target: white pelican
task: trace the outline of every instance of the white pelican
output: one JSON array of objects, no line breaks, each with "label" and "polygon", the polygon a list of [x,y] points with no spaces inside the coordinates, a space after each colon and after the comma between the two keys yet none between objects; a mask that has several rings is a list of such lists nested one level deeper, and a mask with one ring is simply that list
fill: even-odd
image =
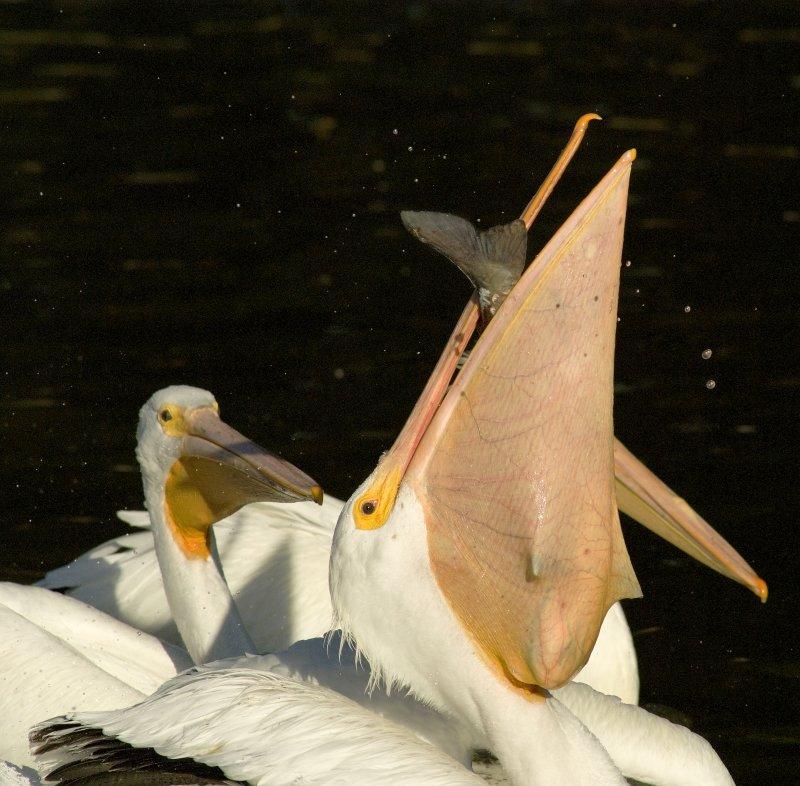
[{"label": "white pelican", "polygon": [[252,499],[292,500],[312,498],[322,501],[319,486],[299,470],[255,445],[221,421],[212,394],[194,388],[171,387],[154,395],[141,410],[137,449],[167,596],[189,652],[156,639],[77,600],[42,588],[0,583],[0,756],[19,764],[30,764],[26,730],[35,722],[72,708],[109,709],[138,702],[175,674],[194,663],[256,651],[244,629],[219,571],[211,524]]},{"label": "white pelican", "polygon": [[[449,391],[447,385],[464,347],[464,327],[460,325],[396,443],[346,505],[335,530],[330,569],[331,593],[338,627],[354,641],[382,682],[407,686],[417,696],[482,731],[514,784],[621,784],[625,782],[602,747],[552,695],[585,664],[607,609],[618,599],[641,595],[621,534],[614,491],[612,405],[616,308],[628,179],[634,152],[625,154],[560,229],[522,277],[483,333]],[[762,583],[734,551],[688,520],[681,534],[713,566],[753,587]],[[724,766],[717,760],[705,783],[732,783]],[[686,759],[709,761],[709,746],[698,744]],[[673,782],[684,776],[683,764],[662,777]]]},{"label": "white pelican", "polygon": [[[630,158],[612,170],[545,249],[486,332],[430,424],[475,317],[468,309],[410,420],[392,450],[347,505],[338,521],[331,560],[331,589],[338,618],[376,668],[369,681],[408,684],[416,695],[455,715],[454,725],[498,752],[514,783],[622,783],[617,766],[653,783],[693,782],[707,784],[731,782],[726,770],[706,742],[686,730],[575,683],[563,685],[587,659],[604,614],[615,599],[608,578],[638,590],[624,550],[612,496],[611,373],[616,285],[607,275],[617,271]],[[291,777],[326,783],[336,775],[337,746],[330,738],[290,739],[291,754],[255,735],[251,723],[256,716],[274,718],[278,706],[267,697],[234,691],[193,718],[191,710],[205,693],[203,675],[221,687],[242,685],[242,667],[263,673],[270,657],[283,657],[279,671],[296,669],[285,655],[223,663],[177,677],[135,710],[98,714],[79,713],[38,726],[32,737],[36,754],[54,782],[80,764],[81,773],[98,767],[91,750],[117,750],[120,764],[152,755],[141,750],[150,746],[171,759],[187,758],[220,768],[225,776],[260,783],[292,761]],[[426,515],[417,497],[440,442],[455,434],[450,422],[460,405],[475,407],[467,422],[486,426],[461,453],[462,464],[424,488],[436,496],[440,516],[465,511],[457,496],[467,491],[465,544],[426,544]],[[532,509],[545,537],[538,552],[514,551],[495,526],[488,545],[471,536],[469,521],[479,527],[493,507],[503,506],[512,525],[511,542],[530,546],[524,529],[512,529],[527,486],[539,494]],[[515,386],[522,383],[522,400],[537,402],[539,376],[563,384],[563,366],[584,371],[575,381],[592,383],[575,393],[576,416],[558,411],[530,427],[531,406],[522,406]],[[533,433],[549,429],[553,436],[566,425],[567,436],[550,447],[561,455],[516,463],[503,452],[506,440],[530,440]],[[514,392],[519,413],[486,418],[470,384],[477,376]],[[684,521],[685,530],[712,563],[744,578],[728,545],[709,544]],[[551,321],[564,303],[566,341],[553,345],[552,330],[531,330],[531,320]],[[512,647],[527,634],[532,608],[535,673]],[[333,724],[346,739],[349,713],[341,703]],[[575,266],[592,255],[605,279]],[[544,353],[553,355],[551,375],[536,375]],[[632,751],[620,741],[637,735],[648,747]],[[537,413],[564,399],[545,395]],[[559,303],[541,309],[543,293],[550,299],[558,291]],[[563,525],[552,538],[552,506]],[[491,455],[492,468],[478,458],[477,446]],[[600,405],[597,417],[586,416],[586,404]],[[498,489],[487,505],[481,489]],[[554,494],[552,472],[565,486]],[[525,333],[526,351],[519,352],[519,331]],[[585,488],[598,491],[586,506]],[[587,538],[584,517],[595,523]]]}]

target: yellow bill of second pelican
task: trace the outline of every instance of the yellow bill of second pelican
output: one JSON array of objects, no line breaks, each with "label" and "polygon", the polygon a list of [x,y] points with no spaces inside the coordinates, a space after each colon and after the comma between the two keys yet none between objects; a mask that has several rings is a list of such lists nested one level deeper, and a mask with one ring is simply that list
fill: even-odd
[{"label": "yellow bill of second pelican", "polygon": [[186,556],[192,558],[206,558],[209,553],[207,539],[209,527],[235,512],[245,505],[257,501],[277,501],[288,502],[309,499],[321,504],[323,495],[322,489],[314,480],[290,463],[259,446],[222,421],[214,407],[181,408],[171,405],[162,410],[158,416],[161,427],[167,435],[182,438],[180,451],[166,478],[164,494],[164,505],[169,525],[177,542]]}]

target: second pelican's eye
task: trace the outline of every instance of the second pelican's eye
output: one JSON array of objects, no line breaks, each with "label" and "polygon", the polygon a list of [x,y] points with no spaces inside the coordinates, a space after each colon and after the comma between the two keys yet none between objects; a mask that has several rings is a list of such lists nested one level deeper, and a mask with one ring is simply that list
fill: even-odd
[{"label": "second pelican's eye", "polygon": [[368,500],[361,503],[360,509],[362,514],[367,516],[373,514],[377,508],[377,500]]},{"label": "second pelican's eye", "polygon": [[173,417],[172,413],[168,409],[164,409],[159,413],[159,417],[162,422],[170,421]]}]

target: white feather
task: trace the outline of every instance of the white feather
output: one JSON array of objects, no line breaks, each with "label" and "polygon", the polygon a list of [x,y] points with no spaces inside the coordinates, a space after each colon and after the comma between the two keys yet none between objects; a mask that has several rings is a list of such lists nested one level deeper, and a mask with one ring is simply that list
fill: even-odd
[{"label": "white feather", "polygon": [[[340,784],[344,786],[398,786],[478,784],[484,782],[440,750],[412,735],[406,729],[380,718],[346,698],[320,687],[272,672],[246,668],[230,667],[194,670],[167,683],[157,693],[136,706],[119,712],[69,714],[68,718],[138,747],[151,747],[168,758],[188,758],[223,769],[225,776],[259,786],[290,786],[296,784]],[[46,752],[39,759],[40,772],[46,773],[78,757],[74,752],[62,749]]]},{"label": "white feather", "polygon": [[149,529],[151,526],[151,521],[147,511],[139,510],[119,510],[117,513],[117,517],[122,521],[132,527],[145,529]]},{"label": "white feather", "polygon": [[652,714],[639,707],[622,704],[617,697],[604,695],[583,684],[572,682],[553,692],[558,700],[584,723],[608,752],[615,763],[628,777],[644,783],[666,786],[684,786],[688,784],[702,784],[706,786],[733,786],[733,780],[710,744],[703,738],[684,727]]},{"label": "white feather", "polygon": [[0,588],[0,681],[0,757],[21,765],[32,764],[27,743],[27,730],[33,723],[73,709],[114,709],[138,701],[190,663],[186,653],[171,645],[165,645],[76,600],[40,588],[1,583]]}]

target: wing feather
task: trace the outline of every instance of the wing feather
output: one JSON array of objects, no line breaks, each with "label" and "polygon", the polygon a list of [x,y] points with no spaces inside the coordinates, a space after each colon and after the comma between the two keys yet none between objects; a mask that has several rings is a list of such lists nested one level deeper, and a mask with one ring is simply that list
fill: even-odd
[{"label": "wing feather", "polygon": [[[140,704],[116,712],[75,713],[40,724],[32,730],[33,751],[40,770],[50,774],[62,767],[80,767],[83,761],[94,768],[92,751],[107,738],[137,749],[150,748],[162,758],[192,761],[219,769],[227,778],[259,786],[289,786],[293,784],[340,784],[349,786],[465,784],[481,784],[480,778],[435,747],[413,735],[410,731],[327,689],[272,672],[238,666],[199,667],[177,676]],[[76,745],[69,742],[84,730],[90,739]],[[159,759],[147,751],[143,760],[157,764]]]},{"label": "wing feather", "polygon": [[407,475],[425,506],[430,560],[436,579],[451,608],[487,658],[514,682],[551,688],[562,684],[586,662],[607,609],[619,598],[641,595],[621,534],[614,494],[613,433],[613,368],[617,297],[628,182],[633,154],[626,154],[568,219],[522,277],[480,339],[424,437]]}]

